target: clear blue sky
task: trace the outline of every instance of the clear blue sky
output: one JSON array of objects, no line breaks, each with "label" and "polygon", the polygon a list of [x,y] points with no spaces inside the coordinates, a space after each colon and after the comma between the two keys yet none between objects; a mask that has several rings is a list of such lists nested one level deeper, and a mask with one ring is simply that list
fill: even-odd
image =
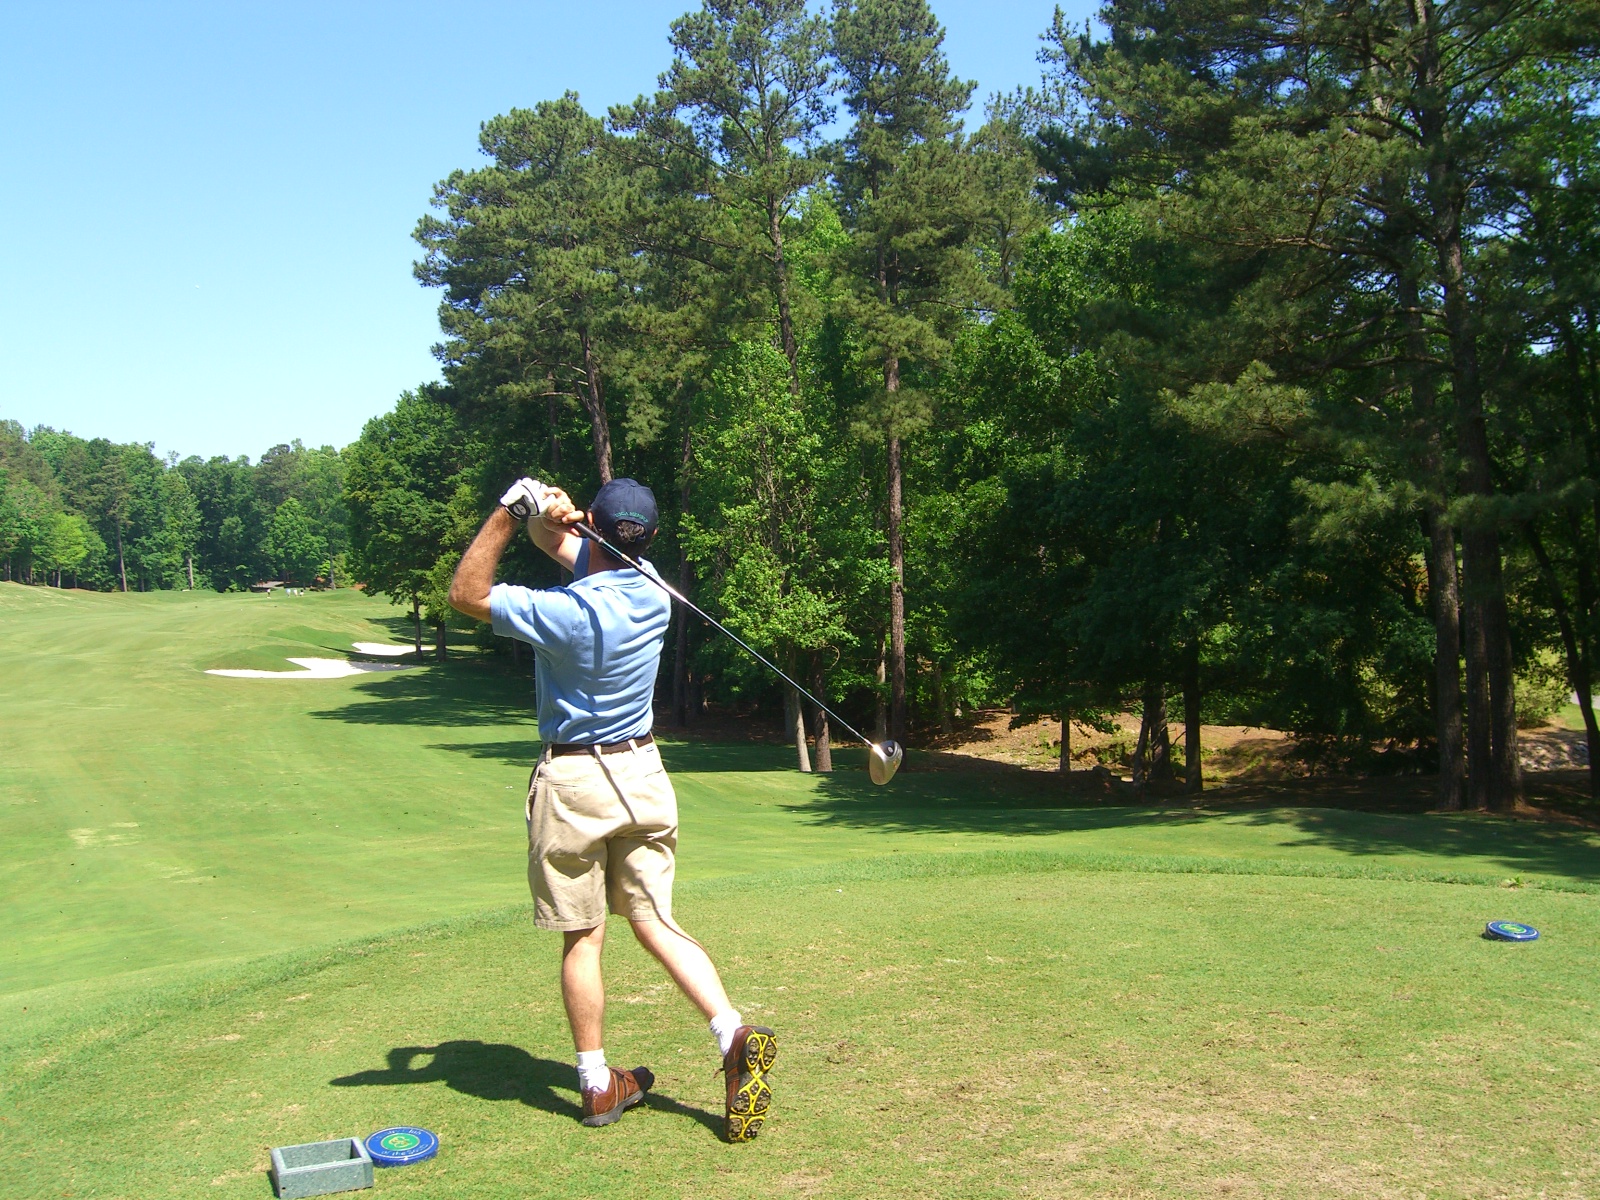
[{"label": "clear blue sky", "polygon": [[[153,441],[159,453],[257,455],[277,442],[345,445],[404,388],[435,377],[436,294],[414,283],[411,232],[439,178],[479,160],[475,138],[482,119],[574,88],[593,112],[651,89],[668,60],[667,25],[691,0],[457,0],[454,4],[300,2],[84,3],[10,0],[0,47],[0,336],[6,349],[0,380],[0,417],[124,441]],[[954,70],[979,82],[978,96],[1038,80],[1037,39],[1052,17],[1051,0],[934,0]],[[1080,22],[1096,5],[1067,0],[1064,11]]]}]

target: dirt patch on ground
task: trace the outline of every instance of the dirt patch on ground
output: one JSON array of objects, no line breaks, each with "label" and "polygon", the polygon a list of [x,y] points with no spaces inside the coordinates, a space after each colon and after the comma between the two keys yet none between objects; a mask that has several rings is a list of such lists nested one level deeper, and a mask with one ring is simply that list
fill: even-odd
[{"label": "dirt patch on ground", "polygon": [[1589,757],[1584,732],[1572,730],[1561,724],[1551,723],[1536,729],[1519,731],[1519,747],[1524,770],[1539,772],[1579,770],[1588,767]]},{"label": "dirt patch on ground", "polygon": [[[1202,725],[1201,730],[1202,762],[1207,783],[1237,784],[1305,778],[1313,772],[1289,735],[1277,730],[1243,726]],[[980,713],[973,726],[927,739],[918,749],[926,753],[973,758],[1037,771],[1059,771],[1061,730],[1059,722],[1043,721],[1012,728],[1010,712],[995,710]],[[1113,732],[1107,733],[1073,722],[1071,734],[1072,770],[1077,771],[1102,766],[1121,777],[1129,777],[1140,724],[1137,714],[1122,714]],[[1588,756],[1584,734],[1557,722],[1518,732],[1523,769],[1535,773],[1576,771],[1588,767]],[[1181,763],[1184,734],[1181,724],[1170,728],[1175,760]]]},{"label": "dirt patch on ground", "polygon": [[[904,770],[1006,773],[1031,794],[1056,795],[1060,780],[1081,800],[1128,803],[1136,796],[1130,781],[1140,721],[1136,714],[1122,714],[1111,733],[1074,723],[1071,732],[1072,772],[1064,781],[1059,772],[1061,728],[1059,722],[1043,721],[1012,728],[1009,710],[988,710],[948,734],[918,733],[912,740]],[[1261,727],[1202,725],[1201,741],[1206,803],[1328,805],[1374,811],[1417,812],[1432,809],[1437,803],[1437,778],[1430,773],[1340,774],[1314,767],[1287,733]],[[1600,828],[1600,806],[1590,794],[1584,734],[1553,722],[1520,732],[1526,802],[1510,816]],[[739,742],[786,746],[792,743],[772,720],[715,710],[706,712],[688,730],[668,725],[664,711],[657,709],[658,729],[674,738],[697,742]],[[1148,787],[1149,796],[1183,800],[1182,767],[1183,726],[1170,724],[1176,779]]]},{"label": "dirt patch on ground", "polygon": [[[933,766],[960,767],[966,759],[1053,774],[1059,771],[1062,728],[1058,722],[1039,722],[1012,728],[1010,712],[999,710],[980,713],[972,726],[930,739],[917,755]],[[1255,727],[1202,725],[1201,732],[1202,765],[1208,782],[1219,785],[1301,778],[1308,774],[1305,763],[1294,755],[1295,743],[1283,732]],[[1072,771],[1090,772],[1099,767],[1122,779],[1131,778],[1133,754],[1139,734],[1139,717],[1123,713],[1110,733],[1073,722],[1071,732]],[[1175,761],[1181,762],[1185,735],[1181,726],[1170,727]]]},{"label": "dirt patch on ground", "polygon": [[[1341,774],[1315,769],[1285,732],[1255,727],[1203,725],[1200,731],[1206,802],[1236,804],[1322,804],[1378,811],[1424,811],[1437,804],[1437,779],[1433,774],[1403,773],[1367,775]],[[1000,771],[1041,784],[1059,775],[1061,729],[1058,722],[1040,722],[1013,728],[1009,711],[981,712],[972,726],[918,743],[908,761],[908,770]],[[1526,800],[1511,816],[1600,828],[1600,806],[1590,794],[1584,734],[1554,722],[1519,733]],[[1139,729],[1138,716],[1124,713],[1113,732],[1106,733],[1073,723],[1071,791],[1122,802],[1131,795],[1131,760]],[[1149,787],[1150,794],[1175,799],[1182,795],[1182,726],[1171,726],[1177,779]]]},{"label": "dirt patch on ground", "polygon": [[[1014,769],[1053,774],[1059,769],[1061,728],[1058,722],[1048,721],[1010,728],[1011,714],[1004,709],[975,713],[976,719],[949,734],[931,735],[920,733],[910,742],[918,769]],[[1307,776],[1307,766],[1293,756],[1294,742],[1280,731],[1254,727],[1202,725],[1202,761],[1208,783],[1266,782]],[[1073,771],[1089,772],[1098,766],[1123,779],[1131,777],[1131,762],[1139,731],[1139,717],[1125,713],[1110,734],[1074,722],[1071,743]],[[693,742],[739,742],[787,745],[790,739],[771,720],[714,710],[700,714],[692,727],[670,725],[667,714],[657,709],[657,727],[673,737]],[[1181,724],[1170,727],[1175,761],[1180,763],[1184,736]]]}]

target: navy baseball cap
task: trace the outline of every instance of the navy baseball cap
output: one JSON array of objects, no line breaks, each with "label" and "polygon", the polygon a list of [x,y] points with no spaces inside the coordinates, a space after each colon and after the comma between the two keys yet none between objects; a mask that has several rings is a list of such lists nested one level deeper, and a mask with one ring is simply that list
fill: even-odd
[{"label": "navy baseball cap", "polygon": [[617,478],[603,485],[592,502],[591,513],[594,524],[603,535],[612,538],[617,537],[617,522],[632,521],[644,526],[647,536],[653,536],[658,530],[659,513],[654,495],[648,487],[630,478]]}]

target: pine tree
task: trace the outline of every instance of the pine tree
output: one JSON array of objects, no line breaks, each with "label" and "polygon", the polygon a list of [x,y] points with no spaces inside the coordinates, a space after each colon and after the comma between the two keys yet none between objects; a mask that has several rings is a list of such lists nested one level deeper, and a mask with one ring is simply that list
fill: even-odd
[{"label": "pine tree", "polygon": [[886,525],[891,576],[887,674],[890,688],[889,735],[902,743],[907,733],[907,693],[904,512],[906,439],[927,423],[927,392],[903,385],[906,365],[929,371],[947,352],[963,311],[986,292],[970,245],[981,210],[977,173],[961,139],[960,117],[975,85],[952,77],[942,47],[944,32],[923,0],[836,0],[831,22],[832,54],[842,78],[842,100],[854,121],[840,148],[838,180],[850,240],[846,254],[852,288],[845,306],[881,373],[882,386],[863,422],[884,443],[886,459]]},{"label": "pine tree", "polygon": [[512,112],[485,122],[479,142],[495,164],[475,171],[456,171],[436,187],[434,202],[446,218],[424,217],[414,234],[426,251],[416,273],[423,283],[445,289],[439,317],[447,339],[439,349],[448,381],[465,404],[506,408],[544,399],[550,405],[552,442],[559,445],[558,399],[575,400],[588,418],[596,475],[602,485],[614,476],[613,404],[607,387],[624,373],[630,335],[628,324],[638,265],[622,232],[625,179],[604,123],[584,111],[575,93]]}]

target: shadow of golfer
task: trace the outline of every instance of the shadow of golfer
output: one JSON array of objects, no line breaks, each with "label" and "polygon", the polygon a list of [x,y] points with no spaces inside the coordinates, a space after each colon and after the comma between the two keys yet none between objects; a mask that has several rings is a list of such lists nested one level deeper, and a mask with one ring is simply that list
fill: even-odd
[{"label": "shadow of golfer", "polygon": [[578,1116],[579,1105],[555,1089],[570,1094],[574,1089],[574,1071],[571,1065],[533,1056],[517,1046],[471,1040],[450,1040],[434,1046],[397,1047],[387,1052],[388,1069],[363,1071],[330,1080],[332,1087],[385,1086],[439,1082],[460,1093],[491,1101],[511,1100],[555,1114]]},{"label": "shadow of golfer", "polygon": [[[450,1040],[434,1046],[396,1047],[387,1052],[388,1069],[367,1070],[329,1080],[333,1087],[386,1086],[441,1082],[456,1092],[491,1101],[512,1100],[543,1111],[576,1119],[581,1115],[581,1106],[568,1096],[575,1094],[575,1070],[571,1064],[536,1057],[516,1046],[472,1040]],[[691,1118],[720,1135],[723,1121],[711,1113],[653,1090],[647,1100],[649,1108]]]}]

